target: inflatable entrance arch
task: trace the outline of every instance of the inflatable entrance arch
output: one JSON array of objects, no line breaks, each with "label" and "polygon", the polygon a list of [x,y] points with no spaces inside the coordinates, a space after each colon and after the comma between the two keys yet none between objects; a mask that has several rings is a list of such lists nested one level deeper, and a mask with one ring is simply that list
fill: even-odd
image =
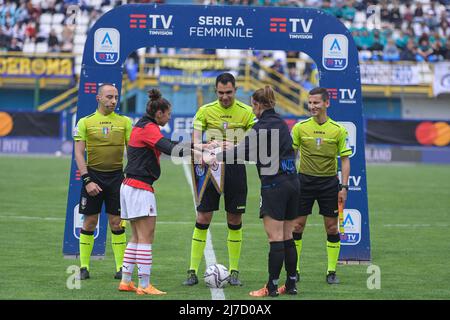
[{"label": "inflatable entrance arch", "polygon": [[[143,47],[157,47],[268,50],[288,50],[304,52],[315,61],[319,71],[320,85],[329,89],[331,99],[330,116],[335,120],[345,125],[349,132],[349,143],[353,150],[351,161],[350,189],[344,217],[345,234],[342,239],[340,261],[370,261],[370,246],[363,121],[362,116],[362,99],[357,48],[350,33],[338,19],[319,10],[298,8],[269,7],[133,4],[118,7],[103,15],[89,32],[85,45],[79,86],[77,119],[92,113],[97,104],[95,97],[99,83],[114,83],[120,92],[121,88],[124,60],[134,51]],[[64,256],[77,256],[79,231],[82,225],[81,216],[77,213],[81,183],[73,155],[72,160],[63,251]],[[93,256],[103,256],[105,248],[107,220],[102,213],[100,220],[93,252]]]}]

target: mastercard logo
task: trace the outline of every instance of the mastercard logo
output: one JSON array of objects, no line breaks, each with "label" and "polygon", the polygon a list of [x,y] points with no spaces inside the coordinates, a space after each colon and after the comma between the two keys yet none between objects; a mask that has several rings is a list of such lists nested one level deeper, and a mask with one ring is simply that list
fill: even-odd
[{"label": "mastercard logo", "polygon": [[446,122],[435,122],[437,123],[429,122],[421,122],[416,128],[415,133],[417,141],[421,144],[425,145],[446,146],[450,144],[450,125]]},{"label": "mastercard logo", "polygon": [[12,130],[13,128],[13,120],[11,116],[7,113],[5,112],[0,112],[0,137],[8,135]]}]

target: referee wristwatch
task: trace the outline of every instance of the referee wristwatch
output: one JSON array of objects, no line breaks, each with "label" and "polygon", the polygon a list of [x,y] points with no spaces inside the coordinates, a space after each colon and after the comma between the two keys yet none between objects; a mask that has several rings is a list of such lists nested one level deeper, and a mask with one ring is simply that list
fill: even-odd
[{"label": "referee wristwatch", "polygon": [[341,184],[340,186],[340,190],[345,189],[348,191],[349,190],[349,186],[347,185]]}]

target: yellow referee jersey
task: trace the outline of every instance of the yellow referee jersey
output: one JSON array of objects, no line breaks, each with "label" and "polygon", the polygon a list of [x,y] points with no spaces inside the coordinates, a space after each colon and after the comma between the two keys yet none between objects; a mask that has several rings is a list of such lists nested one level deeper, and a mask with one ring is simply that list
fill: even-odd
[{"label": "yellow referee jersey", "polygon": [[131,119],[125,116],[114,113],[114,112],[106,116],[97,111],[96,112],[80,119],[77,124],[74,130],[73,135],[74,140],[79,141],[85,141],[87,153],[87,166],[95,170],[105,172],[109,172],[123,169],[123,159],[124,149],[130,138],[132,123]]},{"label": "yellow referee jersey", "polygon": [[245,132],[253,126],[256,120],[256,117],[253,112],[251,107],[235,99],[233,105],[228,108],[225,108],[220,105],[219,100],[214,101],[199,108],[195,116],[193,124],[195,130],[206,131],[206,137],[207,141],[214,140],[225,140],[232,142],[237,143],[245,136]]},{"label": "yellow referee jersey", "polygon": [[323,124],[319,125],[313,117],[312,117],[308,119],[297,123],[293,128],[291,133],[293,141],[293,149],[300,151],[300,161],[297,169],[299,173],[315,176],[332,176],[337,174],[337,156],[350,156],[352,151],[348,144],[348,134],[346,128],[330,118]]}]

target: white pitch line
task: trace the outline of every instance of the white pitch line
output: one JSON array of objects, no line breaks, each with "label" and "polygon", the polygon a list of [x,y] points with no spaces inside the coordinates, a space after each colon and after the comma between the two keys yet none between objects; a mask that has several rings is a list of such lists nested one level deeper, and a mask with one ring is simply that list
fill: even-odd
[{"label": "white pitch line", "polygon": [[[8,219],[31,220],[58,221],[65,221],[65,218],[53,217],[26,216],[17,216],[12,213],[9,215],[0,215],[0,218]],[[383,227],[390,228],[414,228],[418,227],[423,228],[431,228],[442,227],[446,228],[450,226],[449,224],[384,224]],[[174,225],[189,225],[193,222],[182,221],[158,221],[157,224]],[[323,224],[312,223],[306,225],[309,227],[323,227]],[[247,227],[252,226],[260,226],[260,224],[248,223],[246,225]],[[215,225],[226,225],[226,223],[222,222],[215,222]]]},{"label": "white pitch line", "polygon": [[[206,245],[204,253],[205,258],[206,266],[208,266],[212,264],[216,264],[217,262],[215,254],[212,243],[211,233],[208,228],[207,235]],[[193,198],[194,207],[195,209],[195,199],[194,190],[190,168],[189,164],[183,161],[183,167],[186,179],[187,180],[191,190]],[[212,300],[225,300],[225,297],[223,289],[217,288],[210,288],[211,292]]]}]

